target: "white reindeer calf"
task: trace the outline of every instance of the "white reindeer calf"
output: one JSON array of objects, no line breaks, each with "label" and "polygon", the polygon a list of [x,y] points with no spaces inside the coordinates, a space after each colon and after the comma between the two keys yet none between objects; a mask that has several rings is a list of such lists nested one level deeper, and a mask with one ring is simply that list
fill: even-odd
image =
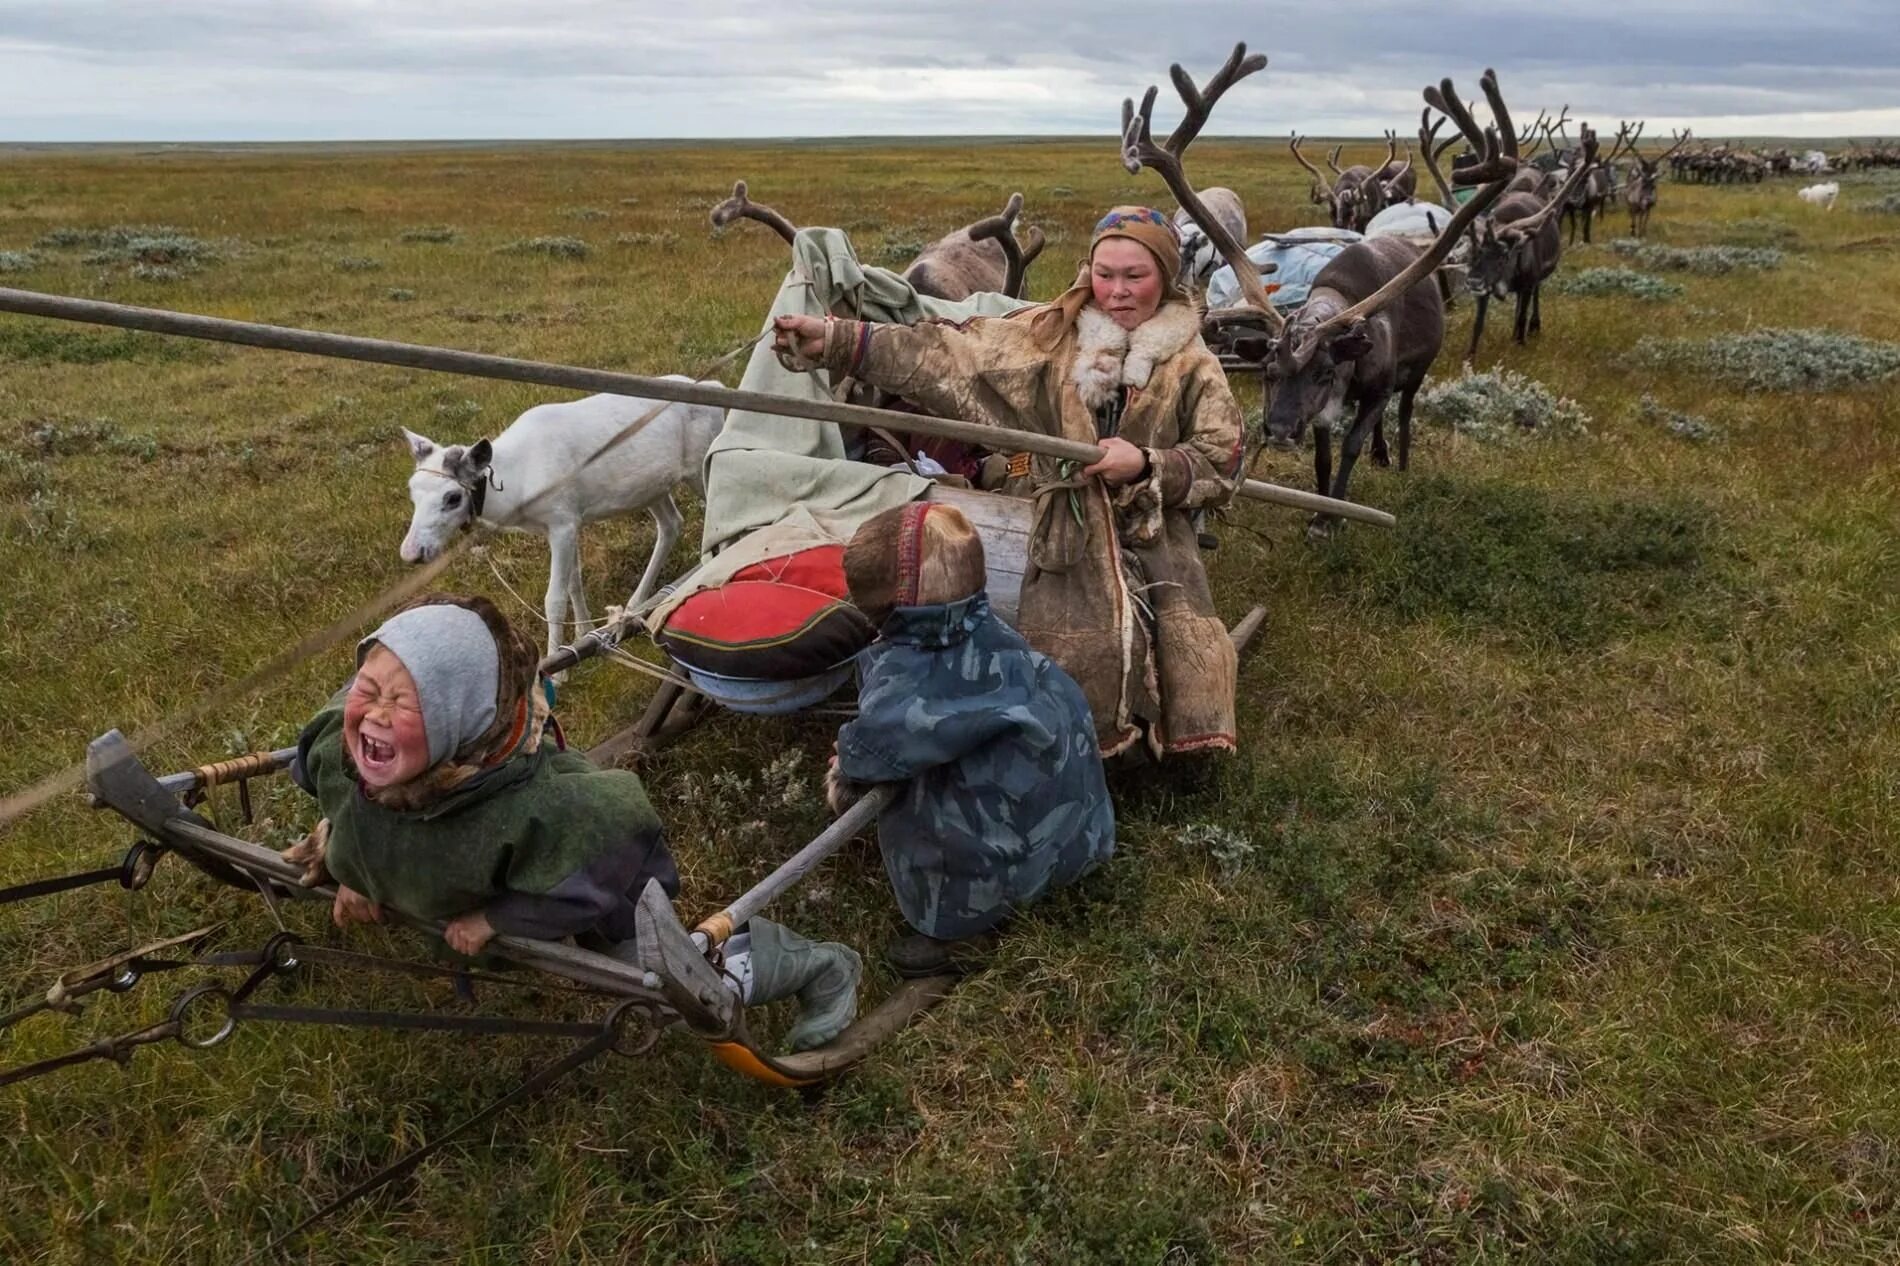
[{"label": "white reindeer calf", "polygon": [[1831,181],[1806,187],[1798,191],[1798,196],[1804,201],[1812,205],[1821,206],[1828,210],[1833,209],[1839,193],[1839,183]]},{"label": "white reindeer calf", "polygon": [[579,634],[590,621],[581,575],[579,532],[582,523],[644,510],[656,521],[656,545],[628,605],[634,607],[649,597],[683,524],[671,492],[683,482],[703,492],[702,471],[707,450],[723,424],[723,410],[710,406],[669,403],[638,432],[589,464],[586,459],[660,402],[603,393],[572,402],[543,404],[526,410],[499,437],[469,445],[443,445],[406,429],[402,430],[417,466],[408,481],[414,516],[399,551],[404,562],[423,563],[438,555],[455,535],[479,520],[504,529],[541,532],[550,544],[550,574],[544,602],[549,654],[561,645],[568,611]]}]

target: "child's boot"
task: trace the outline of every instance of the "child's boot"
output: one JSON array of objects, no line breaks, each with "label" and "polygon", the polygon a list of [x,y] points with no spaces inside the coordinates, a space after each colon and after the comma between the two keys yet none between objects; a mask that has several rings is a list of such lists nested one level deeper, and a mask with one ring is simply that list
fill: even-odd
[{"label": "child's boot", "polygon": [[787,1044],[795,1052],[827,1044],[851,1022],[857,1012],[857,986],[862,973],[862,959],[853,949],[835,942],[813,942],[776,923],[754,916],[746,925],[750,935],[750,980],[744,994],[747,1004],[764,1004],[795,995],[800,1003],[800,1014],[786,1036]]}]

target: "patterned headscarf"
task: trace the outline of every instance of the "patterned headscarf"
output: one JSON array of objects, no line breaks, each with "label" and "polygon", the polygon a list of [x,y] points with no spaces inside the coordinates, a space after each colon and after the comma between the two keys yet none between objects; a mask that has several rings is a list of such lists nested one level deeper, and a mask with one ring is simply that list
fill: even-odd
[{"label": "patterned headscarf", "polygon": [[1089,256],[1081,262],[1075,283],[1031,320],[1037,343],[1051,349],[1073,328],[1083,308],[1093,300],[1089,274],[1094,252],[1102,241],[1112,238],[1125,238],[1140,243],[1154,257],[1163,281],[1163,303],[1189,298],[1181,284],[1182,266],[1181,236],[1169,218],[1152,207],[1120,206],[1111,209],[1097,222],[1091,238]]}]

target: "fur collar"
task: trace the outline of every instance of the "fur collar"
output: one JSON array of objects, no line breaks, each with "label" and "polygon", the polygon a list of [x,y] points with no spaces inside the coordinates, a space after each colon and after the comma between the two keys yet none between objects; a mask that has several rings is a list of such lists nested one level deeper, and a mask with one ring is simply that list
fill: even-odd
[{"label": "fur collar", "polygon": [[1173,300],[1162,305],[1155,315],[1131,332],[1123,329],[1106,313],[1091,305],[1082,309],[1076,322],[1077,344],[1072,370],[1075,386],[1084,403],[1093,411],[1107,402],[1122,385],[1145,389],[1156,367],[1166,363],[1200,335],[1200,317],[1193,304]]}]

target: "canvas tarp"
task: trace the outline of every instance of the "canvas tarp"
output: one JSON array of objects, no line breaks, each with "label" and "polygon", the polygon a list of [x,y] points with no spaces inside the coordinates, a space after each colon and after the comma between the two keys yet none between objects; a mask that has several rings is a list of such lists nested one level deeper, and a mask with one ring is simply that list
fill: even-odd
[{"label": "canvas tarp", "polygon": [[[778,522],[795,505],[820,513],[836,524],[851,526],[884,509],[921,497],[931,484],[906,470],[847,461],[847,437],[836,424],[733,410],[707,456],[705,473],[706,511],[701,553],[709,555],[752,531]],[[775,298],[765,324],[784,314],[836,315],[907,324],[935,316],[955,320],[1008,313],[1029,303],[989,292],[956,303],[920,296],[898,273],[861,264],[844,232],[830,228],[799,229],[792,246],[793,266]],[[824,374],[789,371],[780,364],[767,337],[753,348],[740,388],[809,400],[832,399]]]}]

